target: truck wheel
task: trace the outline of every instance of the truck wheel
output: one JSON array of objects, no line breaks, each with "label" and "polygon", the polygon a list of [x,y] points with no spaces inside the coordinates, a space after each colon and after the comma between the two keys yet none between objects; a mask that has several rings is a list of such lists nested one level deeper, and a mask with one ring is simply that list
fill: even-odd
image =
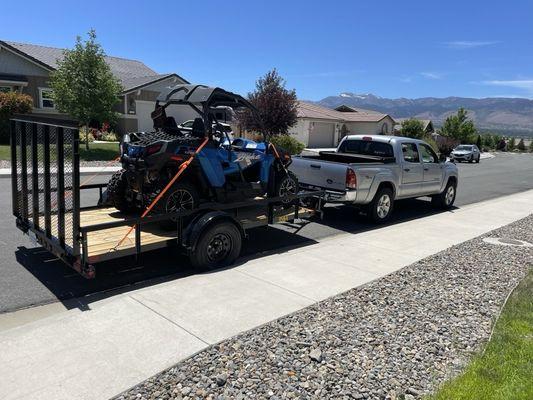
[{"label": "truck wheel", "polygon": [[[286,175],[283,171],[280,175],[279,174],[276,178],[275,188],[274,193],[274,197],[281,197],[298,193],[299,189],[299,185],[298,180],[295,174],[288,170]],[[285,199],[282,203],[284,205],[294,204],[297,200],[290,201]]]},{"label": "truck wheel", "polygon": [[452,207],[456,197],[456,191],[457,185],[454,180],[448,180],[447,184],[443,192],[437,195],[432,196],[432,204],[436,207],[444,209],[448,209]]},{"label": "truck wheel", "polygon": [[126,196],[127,182],[125,174],[124,175],[125,170],[119,170],[113,174],[107,186],[107,201],[118,210],[125,213],[134,211],[136,207],[126,200]]},{"label": "truck wheel", "polygon": [[195,268],[206,270],[212,270],[216,268],[226,266],[231,264],[237,259],[240,254],[242,245],[242,237],[238,228],[232,222],[222,221],[224,222],[215,223],[207,228],[201,235],[193,252],[190,257],[190,261]]},{"label": "truck wheel", "polygon": [[390,188],[384,187],[377,191],[371,203],[367,207],[367,214],[373,222],[378,223],[383,223],[389,219],[393,209],[394,201],[393,196],[393,192]]}]

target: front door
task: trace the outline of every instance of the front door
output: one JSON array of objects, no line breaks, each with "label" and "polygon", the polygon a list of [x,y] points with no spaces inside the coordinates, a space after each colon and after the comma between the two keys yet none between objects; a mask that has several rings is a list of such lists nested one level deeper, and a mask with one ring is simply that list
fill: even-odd
[{"label": "front door", "polygon": [[440,192],[443,164],[440,163],[436,154],[431,147],[425,144],[419,143],[419,153],[421,157],[423,168],[423,185],[422,189],[425,194],[434,194]]},{"label": "front door", "polygon": [[402,174],[401,183],[399,193],[399,197],[409,197],[414,195],[418,195],[421,191],[423,180],[423,167],[420,161],[420,157],[416,143],[405,142],[401,144],[402,152],[401,174]]}]

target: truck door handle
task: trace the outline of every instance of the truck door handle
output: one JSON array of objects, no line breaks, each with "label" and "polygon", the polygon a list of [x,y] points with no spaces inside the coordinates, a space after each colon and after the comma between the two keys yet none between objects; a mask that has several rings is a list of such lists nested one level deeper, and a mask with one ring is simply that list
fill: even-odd
[{"label": "truck door handle", "polygon": [[319,169],[321,168],[321,165],[314,164],[310,164],[311,169],[312,168]]},{"label": "truck door handle", "polygon": [[424,171],[428,171],[430,169],[428,168],[424,168]]},{"label": "truck door handle", "polygon": [[410,170],[410,168],[404,168],[405,173],[406,172],[409,172]]}]

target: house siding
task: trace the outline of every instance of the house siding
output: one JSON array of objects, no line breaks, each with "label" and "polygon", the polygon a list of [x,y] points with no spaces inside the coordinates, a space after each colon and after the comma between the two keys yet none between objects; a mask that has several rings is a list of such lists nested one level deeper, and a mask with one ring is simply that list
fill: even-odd
[{"label": "house siding", "polygon": [[40,66],[1,46],[0,51],[0,72],[9,74],[24,75],[48,77],[49,71],[43,67]]}]

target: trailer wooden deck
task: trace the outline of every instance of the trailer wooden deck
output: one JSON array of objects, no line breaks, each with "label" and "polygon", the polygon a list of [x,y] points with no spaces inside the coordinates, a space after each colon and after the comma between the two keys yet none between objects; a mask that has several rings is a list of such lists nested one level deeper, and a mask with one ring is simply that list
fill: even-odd
[{"label": "trailer wooden deck", "polygon": [[[122,256],[135,254],[135,230],[132,231],[118,248],[117,244],[128,232],[130,226],[120,226],[115,228],[103,229],[87,233],[87,258],[89,262],[97,262]],[[177,240],[177,230],[163,229],[158,222],[141,227],[141,242],[143,251],[152,250],[165,247]],[[127,216],[121,213],[113,207],[80,210],[80,225],[84,227],[103,223],[114,222],[118,220],[124,220]],[[237,218],[245,229],[268,225],[267,211],[258,214],[257,207],[252,206],[247,209],[239,211]],[[294,215],[294,207],[284,209],[280,207],[274,211],[274,222],[278,223],[291,221]],[[299,207],[299,218],[309,217],[315,210]]]}]

